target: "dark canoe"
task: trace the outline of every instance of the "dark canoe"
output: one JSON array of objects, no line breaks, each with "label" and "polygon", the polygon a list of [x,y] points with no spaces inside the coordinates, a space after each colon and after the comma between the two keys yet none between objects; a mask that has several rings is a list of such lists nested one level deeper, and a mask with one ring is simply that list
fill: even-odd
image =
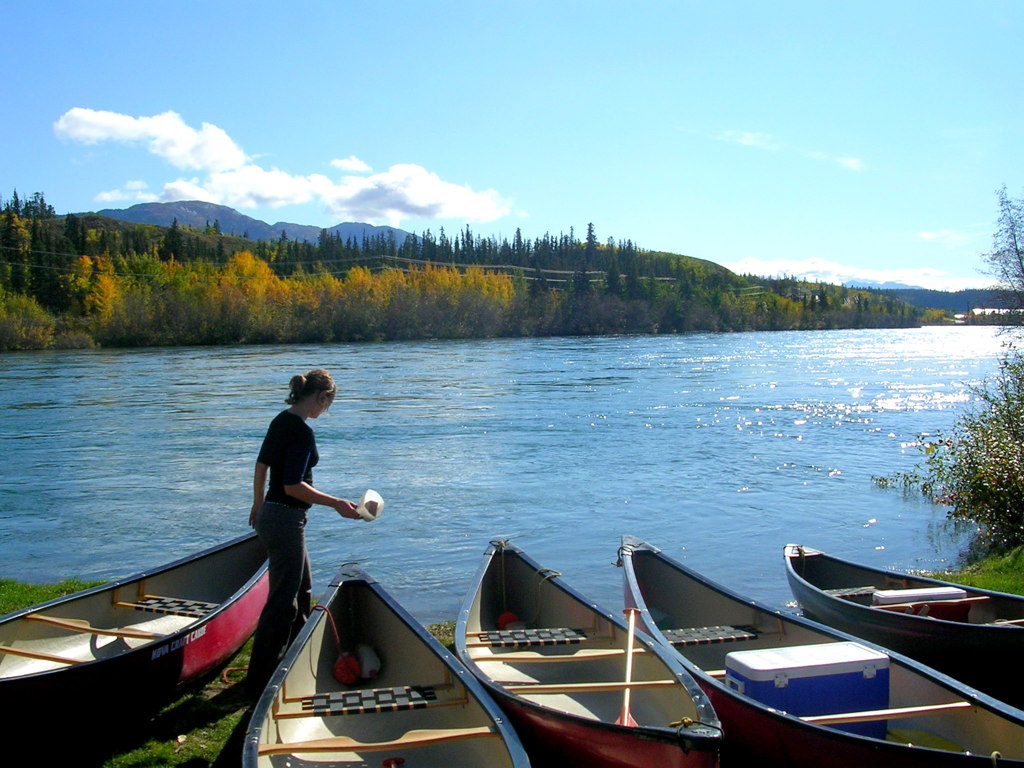
[{"label": "dark canoe", "polygon": [[[802,647],[856,640],[852,636],[746,598],[700,575],[641,540],[626,536],[620,554],[627,594],[639,609],[645,629],[673,650],[710,697],[725,732],[722,765],[729,766],[793,766],[801,768],[942,768],[960,766],[1024,765],[1024,712],[975,691],[915,661],[861,640],[858,644],[888,656],[888,706],[877,710],[844,712],[828,716],[796,716],[771,708],[725,683],[726,654],[735,651],[787,648],[786,656],[799,656]],[[885,734],[881,737],[841,729],[871,727]]]},{"label": "dark canoe", "polygon": [[29,749],[45,737],[45,755],[52,759],[64,754],[78,754],[84,736],[90,744],[117,741],[191,685],[205,678],[234,654],[253,632],[267,595],[266,551],[253,533],[170,563],[117,581],[8,614],[0,619],[0,711],[4,712],[5,731]]},{"label": "dark canoe", "polygon": [[[358,566],[343,565],[271,679],[250,719],[243,749],[244,768],[400,765],[399,761],[410,767],[457,768],[464,766],[503,768],[528,768],[529,762],[516,736],[482,686],[465,668],[374,580]],[[360,646],[372,649],[380,668],[376,676],[354,679],[349,686],[338,682],[332,673],[340,646],[358,657]]]},{"label": "dark canoe", "polygon": [[[628,625],[578,593],[555,571],[543,568],[517,548],[500,541],[491,543],[458,618],[455,641],[460,658],[487,687],[510,718],[535,766],[581,766],[604,768],[718,766],[721,734],[718,720],[705,694],[678,661],[642,633],[635,634],[633,654],[628,654]],[[619,724],[627,687],[632,725]],[[633,663],[628,687],[626,669],[629,658]]]},{"label": "dark canoe", "polygon": [[[963,586],[921,576],[914,576],[858,565],[806,547],[786,545],[785,558],[790,589],[807,617],[906,654],[989,694],[1017,706],[1024,706],[1024,688],[1014,674],[1006,674],[1018,666],[1024,643],[1024,597]],[[915,590],[956,587],[967,593],[963,599],[930,601],[913,592],[906,602],[877,607],[872,604],[878,590]]]}]

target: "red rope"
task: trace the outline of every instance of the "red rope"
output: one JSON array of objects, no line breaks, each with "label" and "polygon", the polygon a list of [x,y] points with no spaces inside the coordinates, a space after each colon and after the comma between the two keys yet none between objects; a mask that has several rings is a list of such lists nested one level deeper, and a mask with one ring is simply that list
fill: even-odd
[{"label": "red rope", "polygon": [[313,610],[319,609],[324,612],[329,622],[336,643],[337,651],[341,654],[342,650],[339,634],[333,617],[327,606],[323,604],[318,604],[313,606]]}]

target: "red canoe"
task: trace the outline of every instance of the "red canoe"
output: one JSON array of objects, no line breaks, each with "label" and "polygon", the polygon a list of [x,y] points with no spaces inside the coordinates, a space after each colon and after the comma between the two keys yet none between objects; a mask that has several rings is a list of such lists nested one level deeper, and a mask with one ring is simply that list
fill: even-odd
[{"label": "red canoe", "polygon": [[626,622],[595,605],[566,584],[560,573],[544,568],[507,542],[492,542],[457,622],[455,642],[461,659],[483,683],[511,720],[535,766],[587,766],[591,768],[632,768],[639,765],[664,768],[717,767],[722,730],[709,700],[683,666],[643,633],[631,632]]},{"label": "red canoe", "polygon": [[36,749],[49,761],[64,755],[78,755],[84,743],[116,741],[190,686],[230,659],[253,632],[267,595],[266,551],[253,533],[151,570],[0,617],[0,703],[8,746]]}]

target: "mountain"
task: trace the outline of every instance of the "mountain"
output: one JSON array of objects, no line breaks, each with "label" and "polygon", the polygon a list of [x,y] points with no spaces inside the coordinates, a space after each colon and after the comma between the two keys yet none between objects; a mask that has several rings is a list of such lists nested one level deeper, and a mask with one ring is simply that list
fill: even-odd
[{"label": "mountain", "polygon": [[843,285],[850,288],[857,288],[887,290],[926,290],[921,286],[911,285],[903,283],[889,281],[883,282],[859,278],[844,281]]},{"label": "mountain", "polygon": [[[170,203],[142,203],[123,209],[106,209],[98,211],[97,215],[138,224],[151,224],[170,227],[176,219],[179,225],[202,229],[217,222],[223,235],[245,236],[251,240],[278,240],[283,232],[290,240],[317,242],[322,231],[320,227],[283,222],[278,222],[272,225],[245,215],[229,207],[200,201],[181,201]],[[326,231],[337,235],[343,241],[353,238],[360,240],[393,235],[398,244],[402,244],[411,233],[392,227],[350,222],[337,224]]]}]

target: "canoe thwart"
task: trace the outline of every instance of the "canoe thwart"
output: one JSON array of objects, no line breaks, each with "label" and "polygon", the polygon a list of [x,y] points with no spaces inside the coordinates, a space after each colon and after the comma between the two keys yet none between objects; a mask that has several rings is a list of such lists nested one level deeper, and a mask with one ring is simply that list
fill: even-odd
[{"label": "canoe thwart", "polygon": [[301,699],[303,712],[321,716],[357,714],[426,708],[430,704],[438,701],[436,690],[431,686],[396,686],[394,687],[319,693]]},{"label": "canoe thwart", "polygon": [[194,618],[203,618],[217,608],[219,604],[202,601],[181,598],[152,595],[147,594],[142,596],[137,602],[116,601],[116,605],[123,607],[150,612],[183,616]]},{"label": "canoe thwart", "polygon": [[958,701],[941,704],[927,705],[844,713],[808,716],[802,716],[801,720],[822,725],[833,725],[906,718],[955,710],[966,710],[973,709],[974,705],[968,701]]},{"label": "canoe thwart", "polygon": [[478,632],[477,637],[480,645],[500,647],[513,647],[537,645],[556,645],[581,643],[588,638],[582,629],[564,628],[543,628],[533,629],[521,628]]},{"label": "canoe thwart", "polygon": [[471,738],[488,737],[499,737],[499,733],[493,728],[488,726],[446,729],[421,729],[409,731],[400,738],[381,742],[360,742],[352,738],[343,736],[331,737],[300,742],[259,745],[258,750],[259,755],[282,755],[313,752],[366,752],[388,750],[397,747],[416,745],[424,745]]},{"label": "canoe thwart", "polygon": [[720,626],[698,627],[662,630],[662,634],[674,645],[681,645],[685,646],[703,644],[733,642],[756,639],[759,633],[757,629],[751,626],[733,626],[724,625]]},{"label": "canoe thwart", "polygon": [[63,664],[72,665],[84,663],[84,660],[71,658],[52,654],[0,645],[0,654],[4,654],[29,658]]},{"label": "canoe thwart", "polygon": [[28,614],[23,617],[25,620],[38,622],[75,632],[103,636],[152,640],[167,636],[161,634],[130,628],[98,628],[91,625],[85,619],[67,619],[37,614]]},{"label": "canoe thwart", "polygon": [[[515,651],[495,653],[472,657],[475,663],[489,662],[515,664],[522,663],[540,663],[585,661],[626,656],[626,649],[616,648],[595,648],[591,649],[583,648],[570,653],[545,654],[533,651]],[[643,654],[647,652],[643,647],[633,649],[633,654]]]},{"label": "canoe thwart", "polygon": [[676,679],[654,679],[656,680],[594,682],[545,684],[541,683],[526,684],[514,682],[506,683],[495,681],[503,686],[508,692],[521,695],[598,693],[603,692],[616,692],[628,689],[660,688],[678,686],[680,682]]}]

